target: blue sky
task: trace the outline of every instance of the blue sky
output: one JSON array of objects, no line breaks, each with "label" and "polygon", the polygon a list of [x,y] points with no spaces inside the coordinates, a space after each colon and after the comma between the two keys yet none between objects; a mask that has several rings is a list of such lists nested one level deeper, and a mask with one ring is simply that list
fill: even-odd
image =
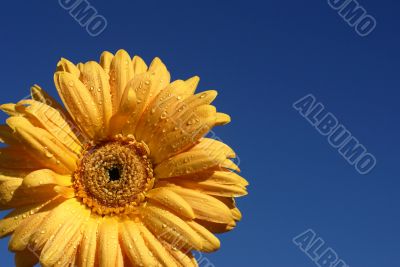
[{"label": "blue sky", "polygon": [[[121,48],[142,56],[147,62],[158,55],[169,68],[173,79],[184,79],[198,74],[201,78],[199,90],[216,89],[220,92],[216,102],[217,108],[231,115],[233,123],[215,129],[216,135],[235,149],[239,157],[242,175],[250,181],[249,195],[237,201],[245,217],[234,231],[221,235],[222,247],[217,253],[201,255],[215,266],[244,266],[299,267],[318,266],[291,239],[310,229],[349,266],[375,267],[382,266],[398,266],[400,229],[399,202],[400,177],[399,76],[400,50],[398,0],[358,0],[367,13],[376,19],[377,26],[368,36],[362,37],[325,1],[196,1],[89,1],[107,21],[107,27],[99,36],[93,37],[61,7],[57,1],[4,1],[0,10],[1,61],[0,68],[0,102],[17,101],[27,95],[30,86],[36,82],[54,95],[53,74],[58,59],[63,56],[75,62],[97,59],[103,50],[115,51]],[[377,164],[369,174],[362,175],[341,156],[315,128],[292,107],[293,102],[310,93],[349,130],[376,159]],[[7,252],[7,238],[0,241],[1,266],[13,266],[12,254]]]}]

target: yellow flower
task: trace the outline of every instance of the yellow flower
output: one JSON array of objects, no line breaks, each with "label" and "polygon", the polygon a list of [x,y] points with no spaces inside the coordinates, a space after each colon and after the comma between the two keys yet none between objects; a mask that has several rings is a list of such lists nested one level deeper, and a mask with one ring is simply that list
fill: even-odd
[{"label": "yellow flower", "polygon": [[0,141],[8,145],[0,148],[0,206],[2,210],[13,209],[0,223],[0,237],[11,235],[8,248],[15,253],[16,266],[32,266],[38,262],[43,266],[197,266],[191,251],[213,252],[221,246],[214,234],[231,230],[242,217],[235,205],[234,197],[245,195],[248,182],[237,174],[239,168],[230,160],[236,156],[232,149],[220,141],[204,137],[214,126],[228,123],[231,117],[217,111],[211,103],[217,95],[216,91],[194,92],[199,81],[198,77],[170,82],[170,74],[160,59],[155,58],[148,67],[140,57],[130,57],[126,51],[120,50],[114,55],[105,51],[101,56],[99,64],[93,61],[75,65],[65,59],[60,59],[54,77],[55,85],[65,106],[59,104],[37,85],[31,88],[31,97],[14,104],[4,104],[0,108],[10,115],[6,125],[0,125]]}]

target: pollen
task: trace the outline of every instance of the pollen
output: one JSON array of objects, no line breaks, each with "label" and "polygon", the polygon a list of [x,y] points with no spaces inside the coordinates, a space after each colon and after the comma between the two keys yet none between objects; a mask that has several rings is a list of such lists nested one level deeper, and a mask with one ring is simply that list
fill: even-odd
[{"label": "pollen", "polygon": [[134,213],[137,209],[145,200],[146,192],[152,188],[154,184],[154,180],[152,163],[149,159],[149,151],[145,143],[136,141],[133,136],[122,137],[120,134],[111,139],[97,144],[91,144],[87,145],[78,164],[78,167],[73,176],[74,180],[73,185],[76,197],[93,211],[100,215],[123,214],[129,214]]}]

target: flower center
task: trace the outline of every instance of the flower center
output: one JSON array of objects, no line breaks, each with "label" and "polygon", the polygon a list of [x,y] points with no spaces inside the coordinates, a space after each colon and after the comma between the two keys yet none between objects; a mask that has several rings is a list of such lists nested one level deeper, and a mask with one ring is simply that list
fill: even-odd
[{"label": "flower center", "polygon": [[137,142],[133,136],[124,137],[120,135],[111,140],[97,144],[91,144],[86,147],[78,164],[78,167],[74,174],[74,183],[75,195],[79,199],[95,212],[101,215],[114,214],[128,214],[136,211],[138,206],[144,201],[146,192],[153,187],[154,183],[152,164],[148,158],[149,152],[147,146],[142,142]]}]

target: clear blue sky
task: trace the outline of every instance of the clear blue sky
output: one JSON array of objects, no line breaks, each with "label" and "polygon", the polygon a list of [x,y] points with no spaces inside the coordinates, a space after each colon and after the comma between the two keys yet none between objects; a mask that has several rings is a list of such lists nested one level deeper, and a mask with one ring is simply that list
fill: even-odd
[{"label": "clear blue sky", "polygon": [[[250,182],[249,195],[238,202],[244,217],[235,230],[221,236],[222,248],[216,253],[205,256],[216,266],[308,267],[317,265],[292,242],[292,238],[308,229],[312,229],[349,265],[355,267],[399,267],[400,237],[400,179],[400,140],[399,103],[400,75],[399,2],[394,0],[361,0],[357,1],[377,20],[377,27],[369,36],[361,37],[325,1],[251,1],[93,1],[90,3],[107,19],[108,25],[104,32],[93,38],[55,1],[3,1],[0,10],[1,61],[0,68],[0,102],[16,101],[25,96],[31,84],[38,83],[55,95],[53,72],[60,56],[76,62],[97,59],[102,50],[115,51],[121,47],[150,61],[155,56],[161,57],[169,68],[174,79],[185,78],[195,75],[201,76],[200,90],[215,89],[220,91],[216,103],[218,109],[232,115],[232,123],[216,130],[218,136],[232,146],[239,156],[242,173]],[[370,174],[361,175],[292,107],[292,103],[307,94],[312,94],[377,158],[377,165]],[[12,255],[7,252],[7,238],[0,241],[0,266],[13,266]]]}]

